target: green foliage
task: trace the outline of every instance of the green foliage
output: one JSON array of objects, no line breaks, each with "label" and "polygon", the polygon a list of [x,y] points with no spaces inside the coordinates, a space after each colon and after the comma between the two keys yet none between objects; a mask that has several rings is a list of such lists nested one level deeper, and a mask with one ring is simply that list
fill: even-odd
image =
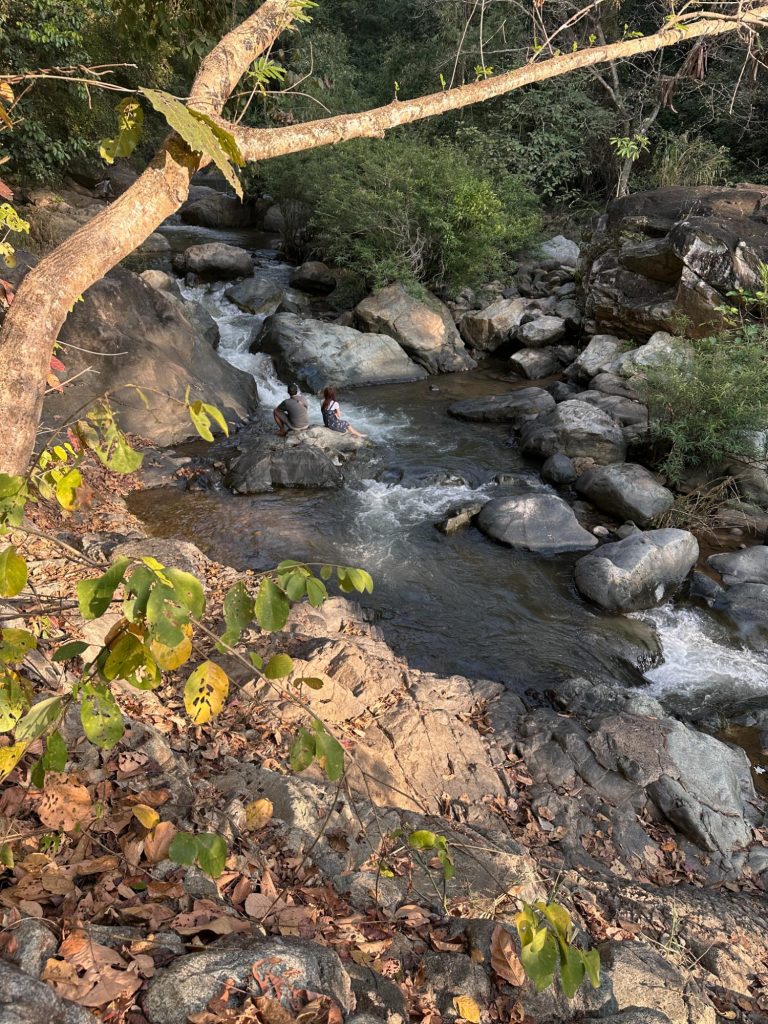
[{"label": "green foliage", "polygon": [[438,288],[444,285],[460,285],[484,279],[502,271],[507,255],[531,241],[540,227],[535,197],[513,176],[496,183],[456,147],[443,143],[428,146],[414,138],[395,137],[380,141],[357,141],[337,147],[270,162],[263,170],[267,188],[279,198],[304,204],[311,210],[312,247],[339,264],[361,272],[376,286],[396,280]]},{"label": "green foliage", "polygon": [[142,134],[144,119],[143,110],[138,100],[133,97],[128,97],[120,102],[116,108],[118,123],[118,133],[115,138],[102,140],[99,150],[101,156],[108,164],[112,164],[116,158],[130,156],[139,142]]},{"label": "green foliage", "polygon": [[569,912],[560,904],[554,901],[546,902],[540,900],[531,905],[523,902],[523,909],[515,915],[515,922],[521,944],[521,961],[526,973],[539,992],[544,991],[552,985],[558,968],[563,991],[567,998],[572,999],[586,976],[593,987],[598,988],[600,984],[600,958],[597,950],[584,951],[573,944],[573,928]]},{"label": "green foliage", "polygon": [[217,878],[223,872],[228,854],[228,849],[225,841],[220,835],[213,833],[204,833],[194,834],[186,832],[179,832],[174,836],[169,849],[169,858],[176,863],[188,866],[197,863],[204,872],[213,878]]},{"label": "green foliage", "polygon": [[422,852],[429,852],[435,855],[439,862],[446,882],[455,877],[455,870],[453,858],[448,847],[447,841],[444,836],[428,830],[415,830],[408,835],[408,844],[411,849]]},{"label": "green foliage", "polygon": [[685,361],[669,361],[647,369],[639,387],[641,398],[648,404],[652,436],[662,447],[665,454],[662,469],[671,480],[678,481],[688,468],[713,467],[727,458],[765,458],[765,432],[768,428],[768,332],[764,326],[745,324],[720,335],[693,342],[693,356]]},{"label": "green foliage", "polygon": [[663,135],[657,149],[653,170],[654,182],[660,186],[695,186],[719,184],[727,180],[732,167],[729,153],[727,149],[698,134],[692,136],[687,132],[679,134],[670,132]]}]

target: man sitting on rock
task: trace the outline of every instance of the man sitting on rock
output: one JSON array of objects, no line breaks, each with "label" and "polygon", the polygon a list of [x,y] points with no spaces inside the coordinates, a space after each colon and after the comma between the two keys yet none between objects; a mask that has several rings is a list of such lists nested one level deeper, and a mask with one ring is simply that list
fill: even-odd
[{"label": "man sitting on rock", "polygon": [[303,431],[309,428],[309,419],[306,400],[300,395],[298,385],[292,382],[288,387],[288,398],[273,410],[273,415],[278,428],[278,436],[284,437],[290,431]]}]

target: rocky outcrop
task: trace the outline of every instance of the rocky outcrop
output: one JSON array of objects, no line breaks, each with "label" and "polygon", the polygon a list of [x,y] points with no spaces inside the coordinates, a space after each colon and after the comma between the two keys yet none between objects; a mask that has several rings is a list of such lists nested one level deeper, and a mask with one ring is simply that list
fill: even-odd
[{"label": "rocky outcrop", "polygon": [[765,215],[768,198],[767,186],[741,185],[734,188],[716,187],[668,187],[613,200],[599,224],[591,245],[598,254],[586,269],[585,288],[588,300],[587,311],[598,329],[648,337],[658,330],[672,330],[682,317],[688,322],[687,333],[694,337],[703,337],[722,326],[722,315],[717,308],[728,303],[727,293],[740,287],[753,291],[759,280],[759,263],[768,262],[768,226]]},{"label": "rocky outcrop", "polygon": [[231,460],[225,480],[228,487],[236,494],[264,493],[277,488],[327,489],[340,487],[343,482],[342,461],[365,444],[364,440],[330,431],[323,427],[315,427],[303,432],[290,434],[284,439],[273,435],[256,438],[243,446],[243,450]]},{"label": "rocky outcrop", "polygon": [[511,423],[516,424],[554,410],[556,402],[547,391],[540,388],[519,388],[506,394],[473,399],[466,399],[452,404],[448,409],[449,414],[456,418],[473,422]]},{"label": "rocky outcrop", "polygon": [[699,547],[695,537],[686,531],[675,529],[663,529],[633,534],[618,542],[607,544],[576,562],[575,584],[581,593],[607,611],[633,611],[656,606],[674,594],[698,560]]},{"label": "rocky outcrop", "polygon": [[722,576],[723,582],[726,586],[743,583],[768,584],[768,546],[758,545],[734,552],[724,552],[712,555],[707,560],[708,564]]},{"label": "rocky outcrop", "polygon": [[622,377],[633,377],[641,374],[648,368],[672,364],[681,365],[691,358],[693,353],[691,346],[675,335],[662,331],[654,333],[646,344],[617,356],[610,366],[608,371]]},{"label": "rocky outcrop", "polygon": [[414,298],[399,284],[393,284],[368,296],[355,308],[355,319],[364,331],[385,335],[395,339],[411,359],[431,373],[449,373],[472,369],[477,365],[466,350],[448,309],[432,295],[422,302]]},{"label": "rocky outcrop", "polygon": [[601,467],[584,473],[576,482],[576,489],[600,509],[622,520],[629,520],[642,527],[669,509],[674,502],[674,495],[666,488],[659,484],[651,472],[639,465],[626,463]]},{"label": "rocky outcrop", "polygon": [[481,352],[493,352],[504,344],[511,341],[531,305],[531,300],[518,297],[508,299],[500,299],[481,310],[467,312],[463,317],[460,324],[461,333],[466,342],[473,348]]},{"label": "rocky outcrop", "polygon": [[194,281],[209,281],[235,279],[242,277],[250,277],[253,271],[253,259],[245,249],[223,243],[215,242],[191,246],[184,252],[175,257],[173,263],[176,270],[191,276]]},{"label": "rocky outcrop", "polygon": [[555,345],[566,336],[566,322],[559,317],[548,315],[543,315],[523,323],[518,329],[516,335],[518,340],[523,347],[534,349],[539,349]]},{"label": "rocky outcrop", "polygon": [[314,393],[319,393],[328,385],[348,387],[424,379],[427,372],[409,359],[399,344],[387,335],[366,333],[335,324],[303,319],[293,314],[278,314],[267,319],[255,347],[273,356],[279,372],[305,386]]},{"label": "rocky outcrop", "polygon": [[571,508],[560,498],[552,494],[541,493],[494,499],[485,504],[478,517],[477,522],[480,529],[490,537],[518,550],[533,551],[547,556],[566,552],[590,550],[598,544],[597,538],[580,526]]},{"label": "rocky outcrop", "polygon": [[567,376],[571,379],[583,379],[588,380],[595,376],[602,370],[607,370],[618,356],[623,343],[613,335],[595,335],[568,370]]},{"label": "rocky outcrop", "polygon": [[626,443],[620,427],[612,417],[589,404],[575,400],[568,400],[557,405],[555,410],[528,423],[522,429],[520,445],[523,454],[545,459],[557,453],[562,453],[574,459],[589,459],[600,465],[624,461],[626,454]]}]

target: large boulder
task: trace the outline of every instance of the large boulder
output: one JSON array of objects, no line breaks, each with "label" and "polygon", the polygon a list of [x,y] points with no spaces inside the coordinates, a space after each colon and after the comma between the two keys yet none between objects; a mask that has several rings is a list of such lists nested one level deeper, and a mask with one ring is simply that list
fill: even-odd
[{"label": "large boulder", "polygon": [[217,242],[193,245],[174,259],[174,267],[183,273],[193,275],[195,279],[202,281],[223,280],[250,277],[253,271],[253,259],[247,251],[239,247]]},{"label": "large boulder", "polygon": [[568,400],[557,405],[552,412],[539,417],[522,427],[521,448],[523,454],[544,459],[558,452],[575,459],[590,459],[601,465],[624,461],[626,454],[626,443],[620,427],[612,417],[589,404],[575,400]]},{"label": "large boulder", "polygon": [[762,650],[768,646],[768,585],[762,583],[742,582],[731,586],[717,597],[713,605],[714,609],[719,612],[756,648]]},{"label": "large boulder", "polygon": [[243,311],[253,315],[271,315],[277,311],[283,299],[284,289],[273,279],[263,274],[257,274],[228,288],[225,292],[225,297]]},{"label": "large boulder", "polygon": [[306,293],[320,295],[327,295],[336,288],[337,280],[334,274],[326,264],[319,261],[307,261],[295,270],[291,276],[290,283],[292,287]]},{"label": "large boulder", "polygon": [[587,346],[579,355],[569,370],[569,375],[575,378],[590,379],[603,369],[607,369],[618,355],[622,344],[620,340],[612,335],[597,335],[592,338]]},{"label": "large boulder", "polygon": [[539,251],[544,259],[556,262],[563,266],[576,268],[580,254],[580,249],[578,244],[562,235],[557,235],[540,244]]},{"label": "large boulder", "polygon": [[215,189],[199,186],[195,186],[188,201],[180,208],[180,216],[184,223],[215,229],[245,228],[254,224],[256,213],[254,208],[242,202],[234,195],[225,194]]},{"label": "large boulder", "polygon": [[601,391],[590,390],[581,392],[573,397],[577,400],[595,406],[614,419],[623,429],[625,439],[630,443],[644,437],[648,431],[649,421],[649,415],[647,406],[640,402],[618,395],[607,394]]},{"label": "large boulder", "polygon": [[408,294],[401,284],[397,283],[380,290],[367,297],[355,309],[355,319],[364,331],[383,334],[395,339],[407,354],[430,373],[446,373],[472,369],[477,365],[466,350],[448,309],[432,295],[425,301],[419,301]]},{"label": "large boulder", "polygon": [[565,321],[556,316],[544,315],[522,324],[517,330],[517,339],[524,347],[538,349],[554,345],[564,337],[566,333]]},{"label": "large boulder", "polygon": [[326,449],[313,444],[287,443],[293,440],[293,434],[288,439],[268,438],[253,442],[230,463],[226,478],[226,486],[236,494],[256,494],[284,488],[317,489],[331,489],[340,487],[344,480],[337,459]]},{"label": "large boulder", "polygon": [[314,393],[319,393],[328,385],[348,387],[417,380],[427,377],[426,371],[411,361],[397,342],[385,334],[369,334],[335,324],[303,319],[293,314],[277,314],[268,318],[256,343],[258,349],[272,355],[280,373],[299,382]]},{"label": "large boulder", "polygon": [[670,363],[681,365],[693,356],[691,346],[678,337],[667,332],[659,331],[654,333],[646,344],[617,356],[610,366],[608,371],[623,377],[632,377],[642,373],[646,369]]},{"label": "large boulder", "polygon": [[554,398],[542,388],[531,387],[518,389],[505,394],[464,400],[453,403],[448,409],[449,414],[459,419],[475,422],[518,423],[554,409],[556,404]]},{"label": "large boulder", "polygon": [[674,529],[663,529],[633,534],[618,542],[605,545],[577,562],[575,569],[575,585],[583,595],[606,610],[623,612],[639,610],[656,606],[673,595],[696,563],[699,552],[698,542],[690,532]]},{"label": "large boulder", "polygon": [[674,502],[674,495],[666,488],[659,484],[651,472],[639,465],[626,463],[605,466],[587,471],[576,482],[576,489],[600,509],[623,520],[630,520],[640,526],[645,526],[670,508]]},{"label": "large boulder", "polygon": [[711,186],[663,188],[614,200],[599,224],[592,242],[598,256],[586,269],[587,312],[601,330],[613,330],[647,337],[659,330],[670,330],[684,318],[687,323],[686,333],[693,337],[705,336],[724,324],[720,307],[728,304],[728,292],[741,288],[753,291],[759,282],[760,264],[768,261],[768,224],[765,219],[768,185],[740,185],[732,188]]},{"label": "large boulder", "polygon": [[97,1024],[96,1019],[90,1012],[70,1001],[59,997],[51,987],[18,969],[4,960],[0,958],[0,1024]]},{"label": "large boulder", "polygon": [[535,493],[525,495],[494,499],[485,504],[479,514],[477,521],[479,528],[490,537],[516,549],[551,555],[567,552],[591,550],[598,544],[597,538],[580,526],[571,508],[560,498],[552,494]]},{"label": "large boulder", "polygon": [[522,348],[510,357],[509,364],[512,371],[529,380],[538,380],[554,374],[562,367],[555,349],[551,347],[544,348]]},{"label": "large boulder", "polygon": [[709,565],[721,574],[723,581],[726,586],[743,583],[768,584],[768,545],[757,545],[739,551],[718,553],[710,556],[707,561]]},{"label": "large boulder", "polygon": [[[154,288],[130,271],[119,266],[87,290],[67,318],[58,338],[65,343],[67,377],[76,378],[62,393],[48,394],[44,407],[45,422],[56,427],[82,413],[82,408],[108,391],[122,428],[161,445],[171,445],[196,434],[183,403],[188,386],[192,400],[199,399],[217,405],[231,423],[257,411],[258,399],[254,377],[233,367],[214,352],[210,339],[184,303],[171,294]],[[17,268],[9,275],[17,285],[34,259],[20,252]],[[142,397],[135,388],[143,388]]]},{"label": "large boulder", "polygon": [[466,313],[461,321],[460,328],[462,336],[471,347],[482,352],[491,352],[512,339],[531,305],[531,299],[516,297],[509,299],[500,299],[480,311],[473,310]]}]

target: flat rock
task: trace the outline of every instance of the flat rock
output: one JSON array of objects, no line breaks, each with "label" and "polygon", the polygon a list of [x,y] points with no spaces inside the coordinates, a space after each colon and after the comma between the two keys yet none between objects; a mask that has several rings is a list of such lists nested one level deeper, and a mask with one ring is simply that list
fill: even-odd
[{"label": "flat rock", "polygon": [[645,526],[670,508],[674,502],[674,496],[671,491],[659,484],[651,472],[640,465],[626,463],[600,467],[582,474],[576,482],[576,490],[600,509],[622,520],[630,520],[641,526]]},{"label": "flat rock", "polygon": [[478,311],[473,310],[465,314],[461,321],[460,328],[461,334],[465,341],[475,349],[484,352],[492,352],[507,342],[511,341],[524,316],[531,306],[531,300],[519,297],[515,297],[508,299],[500,299]]},{"label": "flat rock", "polygon": [[590,550],[598,544],[597,538],[580,526],[571,508],[560,498],[551,494],[542,493],[494,499],[484,506],[478,518],[478,527],[489,536],[516,549],[552,555],[565,552]]},{"label": "flat rock", "polygon": [[545,315],[523,324],[517,329],[517,338],[524,347],[538,349],[553,345],[560,341],[566,334],[566,328],[565,321],[558,317]]},{"label": "flat rock", "polygon": [[620,427],[612,417],[589,404],[575,400],[568,400],[557,405],[555,410],[523,426],[521,437],[521,448],[523,454],[544,459],[558,452],[573,458],[589,458],[602,465],[623,461],[626,455],[626,443]]},{"label": "flat rock", "polygon": [[494,422],[517,423],[554,409],[556,404],[554,398],[544,389],[533,387],[518,389],[505,394],[465,400],[454,403],[448,408],[448,413],[456,418],[475,422]]},{"label": "flat rock", "polygon": [[557,372],[560,368],[560,362],[553,348],[549,347],[540,349],[528,348],[523,348],[512,355],[509,361],[510,368],[515,372],[528,379],[533,380],[541,379]]},{"label": "flat rock", "polygon": [[585,596],[608,611],[633,611],[656,606],[671,597],[696,563],[700,549],[694,536],[686,531],[674,529],[662,529],[632,535],[620,541],[606,545],[578,561],[575,568],[575,579],[578,590]]},{"label": "flat rock", "polygon": [[722,576],[723,582],[726,586],[742,583],[768,584],[768,547],[764,545],[756,545],[741,551],[714,554],[709,557],[706,562]]},{"label": "flat rock", "polygon": [[314,393],[321,393],[325,386],[350,387],[424,379],[427,375],[426,370],[409,359],[398,342],[386,335],[367,333],[335,324],[303,319],[293,314],[277,314],[268,318],[256,343],[258,349],[272,355],[281,374],[302,384]]}]

